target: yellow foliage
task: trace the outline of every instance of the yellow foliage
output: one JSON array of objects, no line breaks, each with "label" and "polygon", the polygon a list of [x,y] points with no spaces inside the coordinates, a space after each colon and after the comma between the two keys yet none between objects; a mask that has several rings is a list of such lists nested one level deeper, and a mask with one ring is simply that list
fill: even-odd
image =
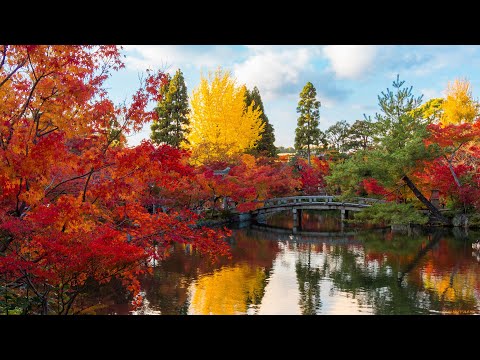
[{"label": "yellow foliage", "polygon": [[193,92],[191,100],[190,127],[191,131],[187,137],[189,144],[183,146],[191,149],[193,162],[202,163],[207,161],[224,160],[234,155],[242,153],[246,149],[253,147],[260,140],[264,125],[261,121],[260,117],[262,113],[259,109],[253,109],[253,103],[247,107],[244,102],[246,90],[245,86],[237,86],[235,80],[231,76],[230,72],[219,69],[213,73],[209,73],[209,79],[202,77],[199,85]]},{"label": "yellow foliage", "polygon": [[452,124],[471,123],[477,116],[479,107],[478,102],[473,99],[470,83],[468,80],[461,80],[457,79],[452,83],[448,83],[446,94],[446,98],[442,104],[443,114],[440,121],[444,125]]},{"label": "yellow foliage", "polygon": [[201,277],[197,282],[191,304],[191,308],[195,314],[213,314],[217,315],[240,314],[244,314],[247,312],[249,303],[256,303],[256,299],[262,294],[265,278],[265,274],[262,268],[252,267],[246,264],[242,264],[234,267],[225,267],[210,274]]},{"label": "yellow foliage", "polygon": [[426,119],[432,122],[438,122],[442,115],[442,105],[445,99],[441,98],[432,98],[426,102],[422,105],[412,110],[410,113],[413,117],[417,117],[418,113],[424,119]]},{"label": "yellow foliage", "polygon": [[437,275],[430,273],[426,273],[422,275],[424,287],[427,290],[435,292],[438,296],[440,298],[446,301],[453,302],[468,302],[473,304],[477,303],[475,292],[478,282],[478,276],[475,269],[474,269],[458,273],[453,276],[451,274]]}]

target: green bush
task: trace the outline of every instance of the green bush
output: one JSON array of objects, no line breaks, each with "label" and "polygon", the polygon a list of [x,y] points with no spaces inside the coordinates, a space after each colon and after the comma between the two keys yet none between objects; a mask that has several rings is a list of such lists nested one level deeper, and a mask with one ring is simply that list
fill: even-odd
[{"label": "green bush", "polygon": [[219,210],[218,215],[220,219],[230,219],[232,215],[232,211],[228,209],[221,209],[223,210]]},{"label": "green bush", "polygon": [[474,228],[480,228],[480,213],[474,213],[469,216],[469,227]]},{"label": "green bush", "polygon": [[385,204],[375,204],[358,213],[355,213],[353,222],[358,223],[368,223],[377,225],[408,224],[424,224],[428,222],[428,217],[415,209],[412,204],[383,203]]}]

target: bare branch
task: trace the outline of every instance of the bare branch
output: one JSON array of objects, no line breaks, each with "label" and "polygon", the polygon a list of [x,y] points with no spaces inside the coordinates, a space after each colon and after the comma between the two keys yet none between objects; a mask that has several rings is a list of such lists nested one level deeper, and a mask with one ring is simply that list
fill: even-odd
[{"label": "bare branch", "polygon": [[36,296],[42,299],[43,297],[39,292],[35,286],[33,284],[30,279],[29,275],[24,270],[20,269],[20,271],[24,276],[27,281],[28,285],[34,292]]},{"label": "bare branch", "polygon": [[0,83],[0,87],[1,87],[17,72],[20,68],[24,66],[27,60],[28,59],[25,59],[19,63],[15,69],[10,72],[4,80]]},{"label": "bare branch", "polygon": [[21,176],[19,184],[19,190],[16,196],[16,207],[15,211],[17,214],[17,215],[21,214],[19,212],[19,201],[20,203],[19,197],[21,193],[22,189],[23,178]]},{"label": "bare branch", "polygon": [[[45,194],[45,196],[49,194],[54,190],[61,185],[66,183],[72,181],[83,178],[87,176],[91,175],[92,171],[90,171],[86,173],[85,174],[73,177],[69,179],[65,180],[61,182],[55,186]],[[97,172],[103,169],[111,166],[115,164],[111,163],[109,164],[107,164],[95,170],[93,170],[93,172]]]},{"label": "bare branch", "polygon": [[36,135],[38,136],[36,137],[41,137],[55,131],[59,129],[59,128],[60,127],[56,126],[52,129]]},{"label": "bare branch", "polygon": [[30,67],[31,67],[35,80],[39,81],[38,80],[38,79],[36,75],[35,70],[31,61],[30,55],[28,51],[27,50],[27,55]]},{"label": "bare branch", "polygon": [[86,197],[86,193],[89,182],[94,171],[94,168],[92,167],[90,172],[87,178],[84,189],[82,197],[82,202],[85,202]]},{"label": "bare branch", "polygon": [[50,188],[54,182],[54,181],[56,177],[57,176],[54,176],[51,182],[49,182],[51,183],[47,185],[44,189],[45,191],[48,190],[49,186]]}]

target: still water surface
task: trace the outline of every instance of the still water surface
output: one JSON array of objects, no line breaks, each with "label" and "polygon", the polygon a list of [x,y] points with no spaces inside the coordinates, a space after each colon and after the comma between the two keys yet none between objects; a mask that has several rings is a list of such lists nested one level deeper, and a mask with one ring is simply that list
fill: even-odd
[{"label": "still water surface", "polygon": [[224,260],[214,265],[185,246],[177,246],[168,258],[155,268],[153,275],[146,276],[142,281],[143,306],[132,312],[126,299],[118,294],[105,295],[97,309],[98,314],[337,314],[480,314],[480,232],[465,232],[458,229],[415,230],[409,234],[393,233],[388,229],[355,229],[341,225],[338,212],[312,211],[303,213],[301,233],[292,234],[292,217],[290,213],[277,214],[267,222],[276,228],[254,226],[234,230],[231,242],[232,260]]}]

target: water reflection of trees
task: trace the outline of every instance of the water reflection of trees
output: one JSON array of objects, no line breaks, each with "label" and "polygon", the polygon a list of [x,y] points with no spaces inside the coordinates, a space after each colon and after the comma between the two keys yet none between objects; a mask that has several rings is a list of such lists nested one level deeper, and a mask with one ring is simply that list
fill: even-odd
[{"label": "water reflection of trees", "polygon": [[190,311],[195,314],[215,314],[219,315],[238,314],[246,314],[250,305],[258,305],[263,297],[264,291],[264,286],[266,277],[263,268],[250,266],[247,262],[233,266],[227,266],[216,270],[211,274],[204,274],[200,276],[195,285]]},{"label": "water reflection of trees", "polygon": [[177,245],[172,254],[155,268],[152,275],[146,275],[141,283],[148,307],[162,314],[172,315],[175,314],[187,314],[190,305],[188,289],[191,284],[197,277],[199,272],[204,272],[211,271],[213,267],[209,262],[191,252],[190,248],[182,245]]},{"label": "water reflection of trees", "polygon": [[396,263],[393,268],[390,263],[367,260],[363,251],[352,251],[352,249],[345,247],[334,247],[331,253],[327,255],[324,267],[328,276],[332,281],[335,288],[338,290],[349,293],[357,300],[360,306],[367,305],[373,308],[374,312],[378,314],[407,314],[420,313],[418,305],[424,301],[417,287],[411,286],[404,288],[398,285],[397,277],[396,277],[398,266]]},{"label": "water reflection of trees", "polygon": [[300,298],[303,313],[319,313],[320,295],[320,281],[324,278],[331,280],[335,292],[346,292],[358,301],[359,306],[369,306],[378,314],[404,314],[427,313],[434,311],[445,313],[479,313],[479,300],[480,266],[472,257],[471,242],[466,236],[453,237],[450,233],[442,231],[404,235],[384,231],[380,233],[368,232],[357,236],[363,242],[363,246],[350,245],[342,246],[331,245],[309,249],[324,253],[322,266],[311,267],[309,251],[307,256],[300,256],[296,264],[297,276],[299,282]]},{"label": "water reflection of trees", "polygon": [[173,254],[161,263],[154,271],[154,276],[148,276],[141,282],[149,307],[165,314],[185,314],[189,312],[205,314],[215,314],[246,313],[251,306],[259,305],[264,295],[266,283],[274,260],[279,250],[278,242],[265,241],[259,233],[245,229],[233,231],[231,248],[232,260],[222,259],[217,264],[212,264],[204,257],[182,246],[177,246]]},{"label": "water reflection of trees", "polygon": [[[155,269],[153,275],[146,276],[141,285],[146,299],[144,312],[168,314],[207,313],[223,314],[232,313],[256,313],[263,299],[274,261],[283,247],[278,246],[280,242],[295,254],[295,273],[299,292],[298,303],[303,314],[317,314],[327,307],[326,297],[347,296],[356,300],[359,308],[367,308],[378,314],[420,314],[432,312],[453,313],[480,313],[480,264],[477,259],[478,253],[472,246],[472,241],[480,238],[480,233],[466,234],[458,229],[454,231],[413,231],[410,235],[393,233],[389,230],[359,232],[355,235],[325,238],[312,236],[287,234],[266,230],[242,229],[234,231],[232,242],[232,260],[225,259],[214,265],[187,247],[179,245],[170,256]],[[110,300],[119,304],[112,312],[127,313],[127,301],[119,292]],[[330,286],[330,292],[321,293],[322,285]]]},{"label": "water reflection of trees", "polygon": [[312,266],[311,262],[312,244],[308,243],[309,244],[303,244],[307,246],[307,251],[303,250],[300,254],[295,266],[296,273],[300,296],[299,303],[303,315],[313,315],[319,312],[321,307],[320,281],[323,276],[321,273],[319,268]]}]

